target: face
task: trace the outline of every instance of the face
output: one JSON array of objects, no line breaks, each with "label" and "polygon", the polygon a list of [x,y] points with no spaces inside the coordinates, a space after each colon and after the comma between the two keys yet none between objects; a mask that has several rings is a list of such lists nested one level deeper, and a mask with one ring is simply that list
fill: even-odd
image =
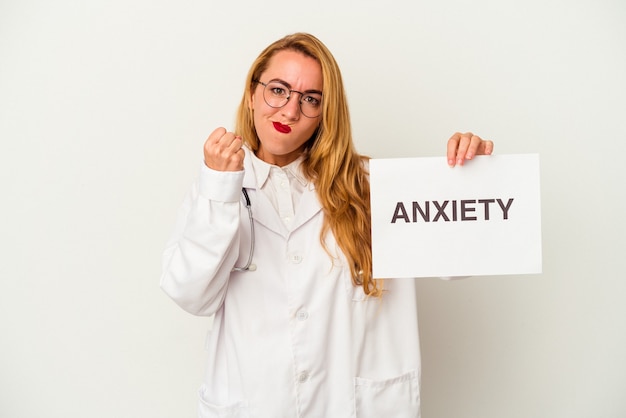
[{"label": "face", "polygon": [[[258,83],[252,93],[250,104],[254,114],[254,122],[260,144],[256,155],[263,161],[280,166],[286,165],[294,161],[302,152],[307,141],[313,134],[321,122],[321,116],[311,118],[304,116],[301,112],[300,104],[301,94],[293,92],[287,104],[280,108],[270,107],[263,98],[264,86]],[[290,89],[301,92],[305,92],[313,90],[322,91],[323,85],[321,65],[314,59],[296,51],[285,50],[276,53],[270,60],[268,68],[259,77],[260,82],[280,81]]]}]

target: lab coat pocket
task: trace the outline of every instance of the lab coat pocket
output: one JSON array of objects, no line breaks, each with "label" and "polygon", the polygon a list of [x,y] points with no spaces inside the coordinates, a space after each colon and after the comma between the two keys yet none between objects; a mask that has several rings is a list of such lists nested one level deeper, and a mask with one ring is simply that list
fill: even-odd
[{"label": "lab coat pocket", "polygon": [[420,418],[419,376],[416,370],[393,378],[382,380],[367,379],[359,377],[355,377],[355,409],[357,418],[391,417],[398,418]]},{"label": "lab coat pocket", "polygon": [[199,392],[198,418],[249,418],[247,403],[243,401],[236,402],[228,405],[217,405],[209,401],[206,396],[206,391],[204,387],[202,387]]}]

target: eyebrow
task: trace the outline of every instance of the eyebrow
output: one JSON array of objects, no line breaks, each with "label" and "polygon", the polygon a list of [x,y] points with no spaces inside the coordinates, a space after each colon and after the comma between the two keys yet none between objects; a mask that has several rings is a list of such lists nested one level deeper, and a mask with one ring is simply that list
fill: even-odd
[{"label": "eyebrow", "polygon": [[[274,79],[269,80],[269,82],[278,82],[285,85],[288,89],[292,90],[292,85],[284,80],[278,78],[274,78]],[[303,93],[316,93],[320,95],[322,95],[322,91],[314,89],[309,89],[302,92]]]}]

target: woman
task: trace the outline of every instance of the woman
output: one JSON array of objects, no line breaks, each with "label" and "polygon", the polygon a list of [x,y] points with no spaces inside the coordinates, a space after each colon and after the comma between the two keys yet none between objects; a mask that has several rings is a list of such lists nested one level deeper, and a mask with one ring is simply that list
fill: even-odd
[{"label": "woman", "polygon": [[[420,357],[414,280],[377,280],[371,276],[370,208],[367,161],[354,150],[347,104],[340,71],[330,51],[316,37],[298,32],[269,45],[254,62],[248,74],[234,133],[218,127],[204,144],[204,163],[198,180],[181,208],[175,231],[165,251],[161,287],[180,307],[196,315],[215,315],[214,324],[207,341],[208,361],[205,380],[200,390],[199,417],[419,417]],[[492,153],[493,144],[471,134],[454,134],[447,144],[449,165],[461,164],[475,155]]]}]

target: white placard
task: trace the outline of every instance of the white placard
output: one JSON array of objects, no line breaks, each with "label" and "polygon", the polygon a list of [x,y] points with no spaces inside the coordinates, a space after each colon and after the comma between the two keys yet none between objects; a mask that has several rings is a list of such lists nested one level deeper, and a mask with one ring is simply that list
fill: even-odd
[{"label": "white placard", "polygon": [[462,166],[448,167],[445,157],[421,158],[371,159],[370,164],[373,268],[374,278],[393,278],[526,274],[542,273],[542,265],[539,158],[537,154],[480,156]]}]

